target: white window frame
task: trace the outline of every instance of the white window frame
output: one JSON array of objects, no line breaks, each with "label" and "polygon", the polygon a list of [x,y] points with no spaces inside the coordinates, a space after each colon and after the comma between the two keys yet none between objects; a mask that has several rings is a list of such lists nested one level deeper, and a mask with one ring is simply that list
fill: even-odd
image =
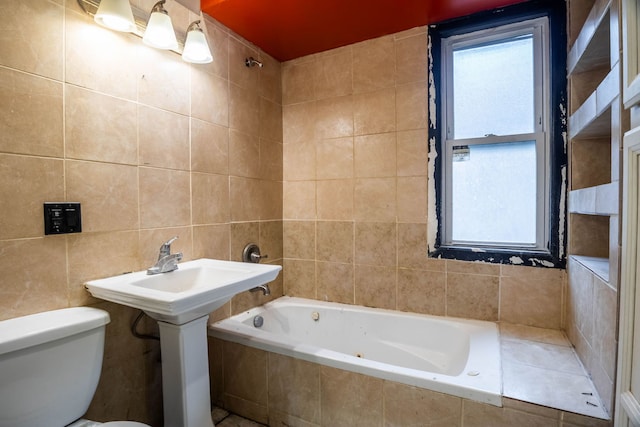
[{"label": "white window frame", "polygon": [[[442,170],[443,193],[444,201],[441,205],[441,215],[443,235],[441,245],[450,248],[486,247],[499,249],[549,253],[550,225],[550,141],[549,132],[551,116],[550,109],[550,97],[549,20],[547,16],[510,24],[502,25],[465,34],[455,35],[442,39],[442,67],[441,80],[444,96],[442,100],[443,116],[442,136],[443,146],[441,151],[444,155]],[[536,244],[517,244],[501,242],[490,242],[457,241],[452,239],[452,147],[456,146],[526,141],[536,141],[537,174],[536,191],[537,196],[536,219]],[[533,133],[514,135],[489,135],[479,138],[455,139],[453,133],[453,60],[453,52],[457,49],[484,45],[500,40],[527,34],[533,36],[534,58],[534,79],[535,89],[534,108],[535,120]]]}]

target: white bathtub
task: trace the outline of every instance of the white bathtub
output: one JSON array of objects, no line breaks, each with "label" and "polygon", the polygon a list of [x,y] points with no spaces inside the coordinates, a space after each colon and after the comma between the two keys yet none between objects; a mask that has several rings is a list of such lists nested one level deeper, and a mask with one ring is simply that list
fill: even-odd
[{"label": "white bathtub", "polygon": [[[502,386],[498,329],[496,323],[416,314],[290,297],[282,297],[267,304],[210,325],[209,336],[337,368],[500,406]],[[260,327],[254,327],[255,316],[261,316],[264,324]]]}]

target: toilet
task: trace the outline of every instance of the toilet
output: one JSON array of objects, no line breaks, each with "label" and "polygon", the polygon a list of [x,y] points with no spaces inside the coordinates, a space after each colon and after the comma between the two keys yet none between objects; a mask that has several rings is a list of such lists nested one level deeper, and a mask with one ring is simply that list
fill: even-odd
[{"label": "toilet", "polygon": [[104,347],[105,327],[110,320],[109,314],[103,310],[86,307],[76,307],[46,312],[0,321],[0,427],[150,427],[145,424],[128,421],[118,421],[99,423],[80,418],[86,413],[100,378]]}]

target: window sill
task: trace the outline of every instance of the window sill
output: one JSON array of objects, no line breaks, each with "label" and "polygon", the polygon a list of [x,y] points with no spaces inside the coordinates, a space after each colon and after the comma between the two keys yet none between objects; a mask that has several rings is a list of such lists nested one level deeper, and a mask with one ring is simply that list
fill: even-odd
[{"label": "window sill", "polygon": [[549,268],[565,268],[565,258],[558,259],[552,255],[549,251],[529,251],[513,249],[502,249],[486,247],[470,247],[448,246],[441,246],[432,250],[430,249],[428,254],[430,258],[448,259],[466,261],[473,261],[511,265],[516,265]]}]

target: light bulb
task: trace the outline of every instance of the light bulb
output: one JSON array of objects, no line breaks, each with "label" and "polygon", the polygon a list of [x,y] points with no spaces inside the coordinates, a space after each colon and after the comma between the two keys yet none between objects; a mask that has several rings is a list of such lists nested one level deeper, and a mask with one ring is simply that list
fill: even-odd
[{"label": "light bulb", "polygon": [[116,31],[125,32],[131,32],[135,31],[136,27],[131,7],[128,0],[102,0],[94,17],[95,22],[103,26]]},{"label": "light bulb", "polygon": [[159,1],[153,8],[143,38],[144,43],[155,48],[161,49],[174,50],[178,49],[178,44],[170,17],[162,5],[165,1]]},{"label": "light bulb", "polygon": [[200,21],[196,21],[188,27],[186,39],[182,57],[184,61],[192,63],[203,64],[212,62],[213,59],[204,33],[198,25]]}]

